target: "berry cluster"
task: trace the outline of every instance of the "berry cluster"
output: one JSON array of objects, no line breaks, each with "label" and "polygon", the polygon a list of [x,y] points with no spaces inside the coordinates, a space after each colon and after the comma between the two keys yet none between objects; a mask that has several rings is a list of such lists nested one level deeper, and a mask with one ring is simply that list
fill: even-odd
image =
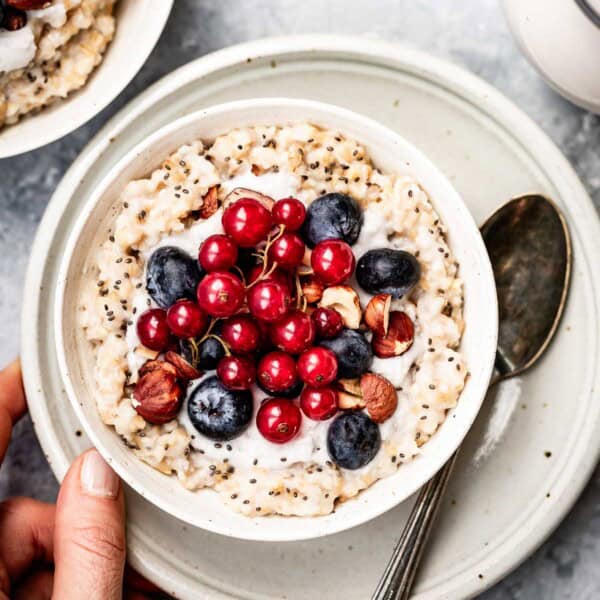
[{"label": "berry cluster", "polygon": [[[276,443],[286,442],[297,434],[301,421],[301,410],[309,418],[318,420],[329,419],[337,410],[337,390],[332,385],[339,374],[336,353],[327,348],[314,345],[317,341],[334,338],[342,331],[343,323],[340,314],[332,308],[318,308],[310,315],[302,290],[302,279],[311,276],[327,286],[343,283],[355,270],[355,258],[349,244],[340,239],[322,240],[308,253],[300,231],[305,222],[306,210],[303,203],[291,197],[273,203],[271,210],[254,198],[242,198],[224,209],[222,223],[225,234],[210,235],[200,246],[198,258],[200,271],[194,299],[178,299],[167,307],[149,309],[137,320],[137,331],[141,344],[160,353],[176,346],[174,342],[179,337],[179,349],[188,347],[188,352],[180,352],[192,365],[207,368],[197,357],[206,341],[218,342],[212,353],[217,355],[212,365],[223,387],[233,391],[249,390],[255,382],[272,398],[262,404],[257,416],[258,429],[266,439]],[[243,265],[241,258],[247,259],[249,248],[255,261]],[[300,396],[299,408],[291,399]]]},{"label": "berry cluster", "polygon": [[[396,406],[396,392],[388,381],[383,404],[380,392],[382,381],[366,378],[374,353],[382,358],[400,355],[412,344],[412,323],[406,314],[390,310],[392,297],[402,297],[420,279],[417,259],[404,251],[384,249],[367,251],[357,263],[350,245],[357,241],[364,215],[355,200],[342,194],[328,194],[315,200],[307,210],[301,201],[289,197],[275,202],[258,194],[226,202],[222,217],[223,234],[211,235],[200,245],[197,261],[175,246],[161,247],[152,254],[147,265],[147,290],[159,308],[149,309],[138,318],[137,329],[141,344],[158,353],[163,352],[183,380],[199,378],[203,371],[217,370],[193,389],[188,402],[189,417],[197,430],[214,440],[233,439],[252,421],[252,386],[256,385],[267,394],[256,415],[257,429],[272,443],[286,443],[299,433],[303,415],[314,420],[327,420],[342,411],[328,430],[328,453],[339,466],[357,468],[372,459],[380,445],[378,423],[390,417]],[[363,314],[356,291],[344,283],[355,273],[359,286],[375,295]],[[154,397],[151,411],[144,406],[143,395],[138,393],[139,409],[150,422],[166,422]],[[172,412],[179,404],[167,394]],[[364,407],[370,415],[351,416]],[[364,329],[371,329],[372,339],[365,336]]]}]

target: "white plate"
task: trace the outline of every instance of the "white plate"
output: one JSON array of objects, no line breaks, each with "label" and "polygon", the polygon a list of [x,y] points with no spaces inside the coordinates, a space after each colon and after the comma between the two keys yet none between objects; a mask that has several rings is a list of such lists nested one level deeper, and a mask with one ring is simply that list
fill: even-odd
[{"label": "white plate", "polygon": [[[71,461],[88,443],[74,432],[80,427],[62,389],[55,360],[52,321],[56,260],[64,248],[64,236],[85,198],[105,173],[128,149],[163,124],[194,109],[233,99],[284,94],[336,103],[376,118],[418,145],[450,178],[479,222],[511,196],[531,191],[546,192],[563,208],[572,233],[575,259],[571,295],[558,336],[539,366],[516,383],[508,383],[497,391],[506,393],[496,406],[492,396],[469,435],[417,587],[417,599],[471,597],[498,580],[532,552],[564,517],[588,479],[600,451],[600,405],[591,393],[599,389],[598,356],[600,277],[600,228],[591,202],[567,161],[540,129],[494,89],[459,68],[416,51],[365,39],[312,36],[261,41],[224,50],[190,63],[156,84],[119,114],[95,138],[64,177],[41,224],[34,247],[26,285],[22,344],[26,384],[34,425],[55,472],[60,479]],[[323,539],[292,544],[237,541],[188,527],[159,511],[135,494],[128,494],[130,561],[144,574],[181,598],[343,598],[365,600],[373,589],[411,506],[409,501],[366,525]],[[491,407],[505,408],[516,407],[504,436],[492,451],[484,430]],[[483,447],[488,452],[476,461],[472,457]],[[494,423],[501,424],[503,412],[497,412]]]},{"label": "white plate", "polygon": [[116,23],[116,30],[114,38],[108,47],[102,62],[92,74],[82,89],[33,116],[26,117],[14,125],[6,127],[0,131],[0,159],[12,156],[38,148],[64,136],[91,119],[113,100],[127,85],[142,67],[164,29],[174,0],[119,0],[115,7]]}]

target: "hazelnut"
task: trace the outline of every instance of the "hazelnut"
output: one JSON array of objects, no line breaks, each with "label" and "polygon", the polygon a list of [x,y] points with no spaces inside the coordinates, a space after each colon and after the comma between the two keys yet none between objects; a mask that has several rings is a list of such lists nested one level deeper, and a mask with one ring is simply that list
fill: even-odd
[{"label": "hazelnut", "polygon": [[136,354],[150,360],[155,360],[159,356],[160,352],[158,351],[152,350],[140,344],[140,345],[136,346],[134,350],[135,354]]},{"label": "hazelnut", "polygon": [[334,309],[341,315],[345,327],[349,329],[358,329],[360,325],[362,315],[359,298],[357,292],[351,287],[347,285],[340,285],[327,288],[324,291],[319,306]]},{"label": "hazelnut", "polygon": [[239,187],[232,190],[225,198],[223,204],[225,208],[226,208],[233,203],[243,198],[250,198],[258,201],[266,208],[270,211],[274,204],[273,198],[250,189]]},{"label": "hazelnut", "polygon": [[199,210],[199,218],[206,219],[213,215],[217,211],[218,207],[218,198],[217,194],[218,190],[217,186],[212,186],[203,198],[203,203]]},{"label": "hazelnut", "polygon": [[343,391],[338,391],[338,407],[343,410],[355,410],[364,408],[366,404],[364,400],[361,396],[356,396]]},{"label": "hazelnut", "polygon": [[148,360],[139,370],[139,376],[141,377],[149,373],[159,370],[164,371],[175,376],[179,375],[178,374],[176,368],[170,363],[158,360]]},{"label": "hazelnut", "polygon": [[338,393],[338,408],[345,410],[363,409],[366,405],[363,397],[359,378],[355,379],[340,379],[337,381]]},{"label": "hazelnut", "polygon": [[137,403],[134,407],[138,414],[151,424],[163,424],[175,418],[180,408],[183,395],[183,391],[177,379],[177,372],[174,366],[169,363],[158,361],[149,361],[140,370],[140,378],[135,387],[133,395]]},{"label": "hazelnut", "polygon": [[360,385],[360,378],[354,378],[352,379],[340,379],[336,382],[340,389],[348,393],[352,394],[356,396],[362,396],[362,391]]},{"label": "hazelnut", "polygon": [[387,334],[384,335],[374,334],[372,344],[375,355],[381,358],[387,358],[401,355],[411,347],[414,340],[414,326],[412,321],[406,313],[399,311],[391,311],[389,319],[389,326]]},{"label": "hazelnut", "polygon": [[397,407],[397,394],[395,389],[391,382],[384,377],[374,373],[366,373],[361,377],[360,386],[367,411],[372,420],[377,423],[381,423],[385,421],[393,415]]},{"label": "hazelnut", "polygon": [[389,319],[392,297],[390,294],[378,294],[369,301],[364,314],[364,319],[365,323],[375,334],[382,335],[387,334],[389,326]]},{"label": "hazelnut", "polygon": [[168,351],[165,356],[166,361],[171,364],[176,368],[179,378],[186,380],[192,380],[197,379],[203,374],[178,353],[172,351]]},{"label": "hazelnut", "polygon": [[323,284],[314,278],[310,277],[306,281],[302,283],[302,292],[308,304],[313,304],[317,302],[321,299],[323,294],[324,288]]}]

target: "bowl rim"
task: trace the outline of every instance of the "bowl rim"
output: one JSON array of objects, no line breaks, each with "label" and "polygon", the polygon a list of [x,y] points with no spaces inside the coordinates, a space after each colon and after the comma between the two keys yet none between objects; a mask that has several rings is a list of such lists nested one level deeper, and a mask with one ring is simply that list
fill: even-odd
[{"label": "bowl rim", "polygon": [[[152,4],[151,9],[145,10],[143,33],[144,44],[136,54],[134,60],[125,61],[125,67],[118,69],[120,75],[115,79],[111,78],[112,84],[105,92],[96,95],[81,106],[81,98],[86,98],[86,89],[92,80],[97,78],[111,66],[112,62],[110,51],[115,38],[110,43],[103,54],[101,61],[91,73],[82,87],[69,93],[67,97],[63,98],[38,112],[26,115],[19,121],[0,130],[0,159],[9,158],[39,149],[66,136],[91,120],[115,100],[140,71],[158,42],[167,22],[175,0],[145,0]],[[50,126],[41,126],[38,117],[51,114],[55,109],[66,112],[53,118]],[[115,7],[115,18],[117,23],[115,37],[119,35],[120,25],[119,19],[121,4],[133,0],[121,0]],[[35,123],[35,131],[25,132],[29,135],[23,135],[22,126],[24,124]],[[116,64],[110,70],[114,72]]]},{"label": "bowl rim", "polygon": [[[372,520],[407,499],[432,477],[459,447],[474,421],[482,404],[493,369],[498,336],[498,310],[493,272],[485,246],[473,217],[450,181],[432,161],[412,143],[399,134],[373,119],[329,103],[295,98],[269,97],[247,99],[217,104],[195,111],[166,124],[138,143],[110,168],[94,191],[83,204],[68,235],[58,270],[54,309],[55,346],[60,375],[71,404],[84,430],[92,443],[127,485],[163,511],[186,523],[212,532],[242,540],[279,542],[312,539],[340,532]],[[408,491],[399,495],[391,494],[387,501],[371,505],[367,515],[355,510],[360,516],[335,520],[336,511],[325,516],[289,517],[283,516],[249,517],[236,513],[231,513],[256,524],[264,519],[301,519],[304,523],[313,522],[322,524],[318,531],[313,531],[308,527],[291,536],[282,531],[266,533],[259,527],[248,527],[246,531],[240,533],[230,526],[225,527],[218,525],[209,518],[192,518],[172,505],[164,495],[151,493],[140,475],[141,469],[129,468],[116,459],[85,415],[82,401],[78,400],[70,376],[66,357],[63,324],[63,309],[69,268],[80,236],[94,207],[118,177],[132,162],[155,144],[188,125],[194,124],[202,118],[248,108],[274,107],[314,109],[325,116],[334,116],[359,125],[397,142],[427,167],[445,187],[452,199],[453,207],[460,212],[465,227],[471,230],[482,284],[479,289],[487,291],[486,303],[489,308],[489,330],[482,338],[481,356],[488,357],[482,361],[480,388],[476,392],[477,402],[473,401],[469,411],[462,410],[461,426],[450,444],[443,447],[434,463],[408,486]],[[352,502],[378,483],[398,476],[399,471],[375,482],[347,502]],[[288,122],[301,122],[300,118],[290,118]],[[132,454],[136,462],[148,466]]]}]

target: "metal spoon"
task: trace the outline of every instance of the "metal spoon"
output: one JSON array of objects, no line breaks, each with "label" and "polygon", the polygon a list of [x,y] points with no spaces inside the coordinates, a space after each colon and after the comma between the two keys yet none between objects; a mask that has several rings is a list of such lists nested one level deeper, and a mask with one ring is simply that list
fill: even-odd
[{"label": "metal spoon", "polygon": [[[565,305],[569,285],[571,268],[571,242],[565,220],[553,202],[540,195],[532,194],[513,199],[499,209],[486,221],[481,230],[492,264],[497,288],[499,311],[499,334],[494,373],[489,386],[523,372],[536,362],[548,346],[556,330]],[[422,488],[384,573],[371,600],[404,600],[409,597],[425,546],[460,448],[433,478]]]}]

